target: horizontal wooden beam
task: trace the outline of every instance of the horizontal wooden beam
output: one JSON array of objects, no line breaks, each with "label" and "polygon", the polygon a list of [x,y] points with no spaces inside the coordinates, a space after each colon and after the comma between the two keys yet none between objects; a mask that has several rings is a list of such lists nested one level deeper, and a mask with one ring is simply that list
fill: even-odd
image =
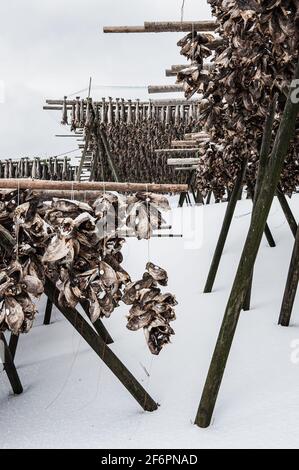
[{"label": "horizontal wooden beam", "polygon": [[174,147],[182,148],[195,147],[196,144],[197,146],[198,141],[194,140],[183,140],[181,141],[175,140],[171,142],[171,146]]},{"label": "horizontal wooden beam", "polygon": [[161,93],[180,92],[184,92],[184,89],[182,85],[178,84],[174,84],[172,85],[152,85],[148,86],[148,93],[151,94]]},{"label": "horizontal wooden beam", "polygon": [[144,22],[144,27],[145,31],[150,32],[189,32],[196,31],[201,32],[214,31],[217,27],[217,23],[214,21],[161,21],[157,22]]},{"label": "horizontal wooden beam", "polygon": [[210,139],[210,135],[208,133],[204,132],[200,132],[196,133],[186,133],[184,136],[186,140],[191,140],[206,139]]},{"label": "horizontal wooden beam", "polygon": [[199,160],[198,158],[171,158],[167,160],[167,165],[171,166],[184,165],[197,165],[197,164]]},{"label": "horizontal wooden beam", "polygon": [[172,148],[170,149],[156,149],[154,152],[157,154],[161,154],[166,153],[170,154],[171,153],[191,153],[193,154],[198,152],[199,150],[199,148]]},{"label": "horizontal wooden beam", "polygon": [[193,166],[189,166],[177,167],[173,169],[176,171],[192,171],[196,169],[197,167],[197,165],[191,165]]},{"label": "horizontal wooden beam", "polygon": [[130,192],[137,192],[142,191],[142,192],[177,193],[187,191],[187,185],[174,184],[136,183],[126,183],[104,182],[90,182],[68,181],[54,181],[27,179],[0,179],[0,189],[30,189],[40,191],[54,190],[71,191],[107,191]]},{"label": "horizontal wooden beam", "polygon": [[143,26],[103,26],[103,33],[154,33],[171,32],[183,32],[202,31],[200,32],[209,31],[213,31],[217,28],[216,22],[212,21],[192,21],[194,22],[186,21],[181,22],[179,21],[169,21],[165,22],[145,22]]}]

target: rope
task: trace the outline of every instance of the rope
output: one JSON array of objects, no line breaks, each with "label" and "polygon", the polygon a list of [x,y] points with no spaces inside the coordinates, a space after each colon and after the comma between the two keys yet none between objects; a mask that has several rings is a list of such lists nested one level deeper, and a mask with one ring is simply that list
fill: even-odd
[{"label": "rope", "polygon": [[184,16],[184,10],[185,4],[185,0],[182,1],[181,12],[181,22],[183,22]]}]

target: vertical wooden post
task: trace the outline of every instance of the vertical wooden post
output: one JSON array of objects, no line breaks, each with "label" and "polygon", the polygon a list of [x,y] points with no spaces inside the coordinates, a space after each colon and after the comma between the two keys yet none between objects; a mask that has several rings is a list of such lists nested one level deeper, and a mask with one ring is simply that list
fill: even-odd
[{"label": "vertical wooden post", "polygon": [[229,200],[225,214],[222,226],[212,261],[209,272],[208,277],[204,289],[204,293],[209,293],[212,291],[214,283],[227,237],[234,213],[240,192],[240,188],[242,187],[247,165],[247,161],[244,160],[237,176],[234,187]]},{"label": "vertical wooden post", "polygon": [[298,285],[299,277],[299,228],[298,226],[291,260],[287,280],[282,303],[278,324],[285,326],[289,326],[291,316],[296,294]]},{"label": "vertical wooden post", "polygon": [[[220,387],[242,307],[249,283],[267,219],[279,180],[284,160],[287,155],[291,139],[294,137],[296,121],[299,110],[299,104],[293,98],[293,90],[291,86],[282,118],[276,137],[274,145],[257,198],[249,230],[235,278],[227,304],[223,320],[210,366],[196,417],[195,422],[199,427],[207,427],[210,423]],[[294,79],[299,81],[299,61],[298,63]]]},{"label": "vertical wooden post", "polygon": [[9,348],[6,341],[5,337],[3,333],[0,333],[0,342],[1,340],[4,346],[4,369],[6,373],[14,393],[16,394],[20,394],[23,392],[23,388],[19,377]]}]

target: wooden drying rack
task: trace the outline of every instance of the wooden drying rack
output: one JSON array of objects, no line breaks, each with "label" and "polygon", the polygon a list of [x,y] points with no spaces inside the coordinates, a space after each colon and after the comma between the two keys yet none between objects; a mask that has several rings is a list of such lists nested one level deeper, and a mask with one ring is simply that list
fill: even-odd
[{"label": "wooden drying rack", "polygon": [[[157,409],[158,405],[121,361],[109,347],[113,340],[106,328],[99,318],[92,326],[76,308],[69,307],[58,302],[59,291],[51,279],[47,278],[44,287],[44,293],[47,298],[47,302],[44,320],[44,324],[50,324],[53,304],[59,310],[119,380],[145,411],[153,411]],[[53,195],[67,197],[73,196],[73,192],[87,194],[94,199],[99,192],[104,190],[125,192],[140,191],[151,191],[169,193],[179,193],[188,191],[188,185],[168,185],[102,182],[64,182],[23,179],[9,179],[0,181],[1,189],[14,190],[30,189],[52,197]],[[19,395],[23,390],[14,362],[19,336],[12,334],[8,345],[3,333],[0,333],[0,339],[4,345],[4,368],[14,393]],[[11,251],[16,243],[9,232],[0,224],[0,244],[6,251]],[[85,299],[79,303],[84,311],[88,316],[88,303]]]}]

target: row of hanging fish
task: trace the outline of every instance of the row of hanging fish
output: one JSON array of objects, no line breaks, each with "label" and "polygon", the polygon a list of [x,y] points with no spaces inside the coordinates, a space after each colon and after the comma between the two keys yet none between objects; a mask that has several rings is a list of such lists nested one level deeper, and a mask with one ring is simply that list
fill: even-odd
[{"label": "row of hanging fish", "polygon": [[[298,58],[299,40],[299,5],[297,0],[208,0],[218,27],[215,32],[222,40],[213,53],[203,39],[204,35],[188,35],[179,44],[184,55],[192,61],[190,67],[197,66],[200,74],[205,73],[205,80],[191,75],[178,77],[182,79],[188,79],[191,91],[199,91],[203,97],[200,106],[199,126],[211,135],[211,140],[206,145],[204,156],[200,156],[197,174],[197,187],[203,194],[211,189],[219,200],[232,186],[243,160],[248,160],[248,168],[246,174],[246,183],[254,188],[266,117],[276,92],[279,97],[275,118],[273,137],[277,130],[284,107],[286,93],[291,83]],[[290,195],[296,190],[299,182],[299,125],[296,136],[291,146],[281,174],[281,185],[284,192]],[[210,63],[210,68],[205,70],[206,62]]]},{"label": "row of hanging fish", "polygon": [[115,193],[102,193],[92,205],[74,200],[58,199],[44,200],[30,191],[0,192],[0,224],[13,238],[15,247],[11,250],[4,250],[0,242],[0,331],[10,330],[14,334],[26,333],[31,329],[37,311],[36,300],[44,291],[44,286],[47,279],[51,280],[59,290],[59,303],[74,308],[82,302],[87,302],[89,315],[92,322],[102,317],[109,317],[122,300],[127,305],[133,305],[129,313],[127,327],[132,330],[143,328],[150,351],[154,354],[158,354],[174,333],[169,323],[175,319],[174,307],[177,301],[171,293],[162,294],[157,285],[167,285],[167,272],[152,263],[147,264],[147,272],[142,281],[132,282],[130,275],[122,267],[123,256],[121,250],[125,241],[124,234],[134,235],[139,239],[149,239],[155,230],[165,223],[161,212],[170,210],[168,200],[164,196],[151,193],[137,193],[128,197]]},{"label": "row of hanging fish", "polygon": [[17,160],[10,159],[0,160],[0,178],[28,178],[48,180],[67,180],[71,181],[76,179],[76,174],[77,168],[73,165],[68,157],[61,159],[54,157],[43,159],[37,157],[33,159],[25,158],[21,158]]},{"label": "row of hanging fish", "polygon": [[93,102],[92,98],[82,99],[78,97],[74,100],[68,101],[66,96],[63,102],[61,123],[65,125],[70,125],[72,130],[90,126],[93,122],[107,124],[121,123],[132,124],[137,124],[141,122],[156,121],[164,125],[178,124],[182,123],[186,124],[191,123],[198,118],[199,114],[198,103],[191,103],[163,106],[154,104],[150,102],[146,103],[141,103],[139,99],[135,101],[120,99],[113,100],[110,96],[107,101],[104,97],[101,102]]}]

